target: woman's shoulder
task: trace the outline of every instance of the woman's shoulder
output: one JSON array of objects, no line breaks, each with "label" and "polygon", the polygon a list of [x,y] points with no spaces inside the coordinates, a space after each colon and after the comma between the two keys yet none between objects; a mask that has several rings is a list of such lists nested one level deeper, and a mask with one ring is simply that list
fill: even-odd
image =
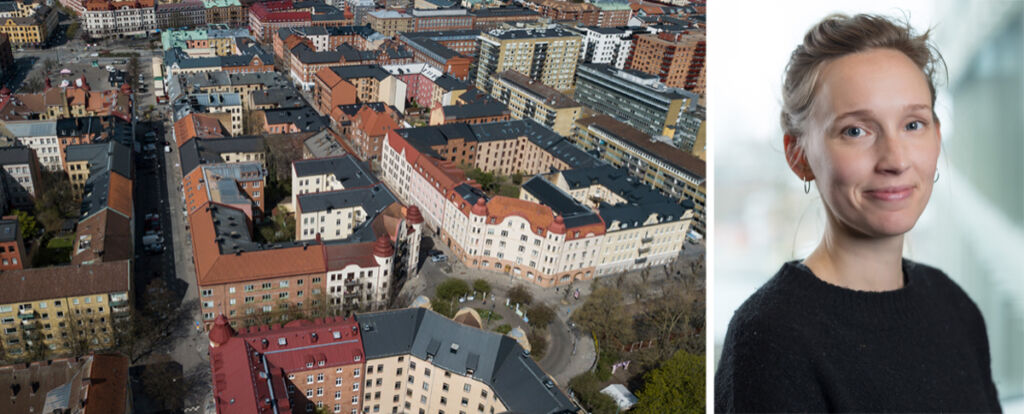
[{"label": "woman's shoulder", "polygon": [[801,271],[797,262],[788,262],[781,267],[779,271],[753,294],[745,300],[732,316],[728,331],[732,335],[750,336],[750,339],[762,341],[791,336],[799,326],[797,322],[807,315],[806,303],[801,300],[797,289],[794,285],[795,272]]},{"label": "woman's shoulder", "polygon": [[948,306],[973,318],[981,319],[980,310],[975,303],[960,286],[960,285],[939,268],[907,259],[904,259],[904,270],[911,283],[919,285],[919,290],[926,291],[925,299],[937,305]]}]

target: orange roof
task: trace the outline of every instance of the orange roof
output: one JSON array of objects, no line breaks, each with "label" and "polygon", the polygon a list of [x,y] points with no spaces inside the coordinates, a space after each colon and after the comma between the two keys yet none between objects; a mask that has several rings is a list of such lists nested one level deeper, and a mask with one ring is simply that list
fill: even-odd
[{"label": "orange roof", "polygon": [[311,243],[306,247],[300,246],[260,250],[231,254],[221,254],[217,243],[212,214],[207,207],[215,205],[219,208],[233,208],[228,206],[208,202],[189,216],[198,285],[206,286],[308,274],[325,273],[323,245],[318,243]]},{"label": "orange roof", "polygon": [[70,105],[74,106],[81,105],[86,105],[88,101],[89,93],[85,90],[81,88],[68,88],[66,92]]},{"label": "orange roof", "polygon": [[361,125],[361,129],[370,137],[383,136],[387,131],[401,128],[392,118],[390,114],[390,109],[386,109],[382,112],[378,112],[368,106],[363,106],[357,113],[355,117]]},{"label": "orange roof", "polygon": [[537,203],[525,200],[501,196],[496,196],[487,201],[488,217],[487,223],[490,223],[493,218],[497,224],[509,216],[518,216],[523,218],[530,222],[531,226],[534,230],[539,227],[546,229],[554,220],[554,212],[550,207]]},{"label": "orange roof", "polygon": [[191,139],[196,137],[203,138],[222,138],[226,136],[226,132],[219,120],[215,117],[192,113],[182,118],[175,122],[173,126],[177,142],[179,147]]},{"label": "orange roof", "polygon": [[325,84],[327,88],[331,89],[339,83],[342,79],[338,74],[333,71],[332,68],[326,67],[317,71],[316,76],[319,79]]},{"label": "orange roof", "polygon": [[124,177],[117,173],[111,173],[108,194],[108,207],[118,212],[127,217],[131,216],[133,203],[132,192],[132,182],[130,178]]}]

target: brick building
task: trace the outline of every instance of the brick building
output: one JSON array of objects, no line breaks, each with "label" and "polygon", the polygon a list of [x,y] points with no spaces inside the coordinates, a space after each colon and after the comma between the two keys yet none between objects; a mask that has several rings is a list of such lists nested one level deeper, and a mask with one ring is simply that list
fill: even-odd
[{"label": "brick building", "polygon": [[655,34],[644,34],[638,36],[626,66],[631,69],[658,76],[664,84],[670,87],[682,88],[700,94],[704,94],[706,83],[706,72],[705,65],[706,43],[704,33],[700,32],[691,33],[686,31],[677,33],[663,32]]}]

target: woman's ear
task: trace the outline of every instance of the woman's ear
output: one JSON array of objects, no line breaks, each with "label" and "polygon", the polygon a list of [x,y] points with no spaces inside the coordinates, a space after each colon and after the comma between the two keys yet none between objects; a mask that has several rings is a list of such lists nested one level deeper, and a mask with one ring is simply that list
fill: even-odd
[{"label": "woman's ear", "polygon": [[814,175],[810,168],[803,150],[796,137],[789,134],[784,134],[784,145],[787,162],[793,172],[803,181],[810,181],[814,179]]}]

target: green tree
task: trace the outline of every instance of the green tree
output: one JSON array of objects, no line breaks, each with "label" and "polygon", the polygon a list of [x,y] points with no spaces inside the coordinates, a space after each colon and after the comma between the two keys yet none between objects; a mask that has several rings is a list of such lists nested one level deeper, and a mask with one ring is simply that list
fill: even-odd
[{"label": "green tree", "polygon": [[12,213],[17,217],[19,228],[19,234],[23,239],[28,240],[34,239],[37,235],[38,229],[36,218],[27,212],[20,210],[13,210]]},{"label": "green tree", "polygon": [[443,301],[447,301],[458,298],[470,293],[470,287],[464,280],[453,278],[448,278],[436,287],[435,296]]},{"label": "green tree", "polygon": [[527,333],[527,339],[530,343],[531,349],[530,353],[532,358],[538,361],[542,359],[546,352],[548,343],[547,338],[543,330],[537,329],[529,329]]},{"label": "green tree", "polygon": [[473,281],[473,290],[485,294],[489,294],[491,291],[491,287],[489,283],[485,280],[481,279],[477,279]]},{"label": "green tree", "polygon": [[603,381],[600,381],[594,372],[588,371],[569,380],[569,388],[573,391],[584,407],[589,411],[596,414],[610,414],[618,412],[618,408],[614,400],[609,396],[600,392]]},{"label": "green tree", "polygon": [[[632,343],[633,334],[631,321],[625,313],[623,303],[622,292],[612,287],[600,286],[586,300],[584,304],[574,311],[570,318],[582,327],[595,335],[602,347]],[[614,341],[618,344],[609,344],[608,341]]]},{"label": "green tree", "polygon": [[539,329],[544,329],[555,319],[555,311],[550,307],[544,304],[534,304],[529,307],[527,311],[530,326]]},{"label": "green tree", "polygon": [[498,182],[494,174],[489,172],[485,172],[477,168],[475,168],[467,172],[467,177],[474,180],[481,185],[481,188],[486,192],[493,192]]},{"label": "green tree", "polygon": [[641,414],[668,413],[699,413],[705,410],[705,357],[701,355],[696,355],[680,350],[660,367],[646,374],[643,390],[638,395],[638,403],[632,411]]},{"label": "green tree", "polygon": [[455,317],[454,316],[455,311],[452,307],[452,303],[451,299],[443,299],[436,296],[431,300],[431,308],[436,312],[449,318]]},{"label": "green tree", "polygon": [[519,284],[510,289],[507,294],[511,304],[528,305],[532,303],[533,299],[532,295],[529,291],[525,286],[526,285]]}]

